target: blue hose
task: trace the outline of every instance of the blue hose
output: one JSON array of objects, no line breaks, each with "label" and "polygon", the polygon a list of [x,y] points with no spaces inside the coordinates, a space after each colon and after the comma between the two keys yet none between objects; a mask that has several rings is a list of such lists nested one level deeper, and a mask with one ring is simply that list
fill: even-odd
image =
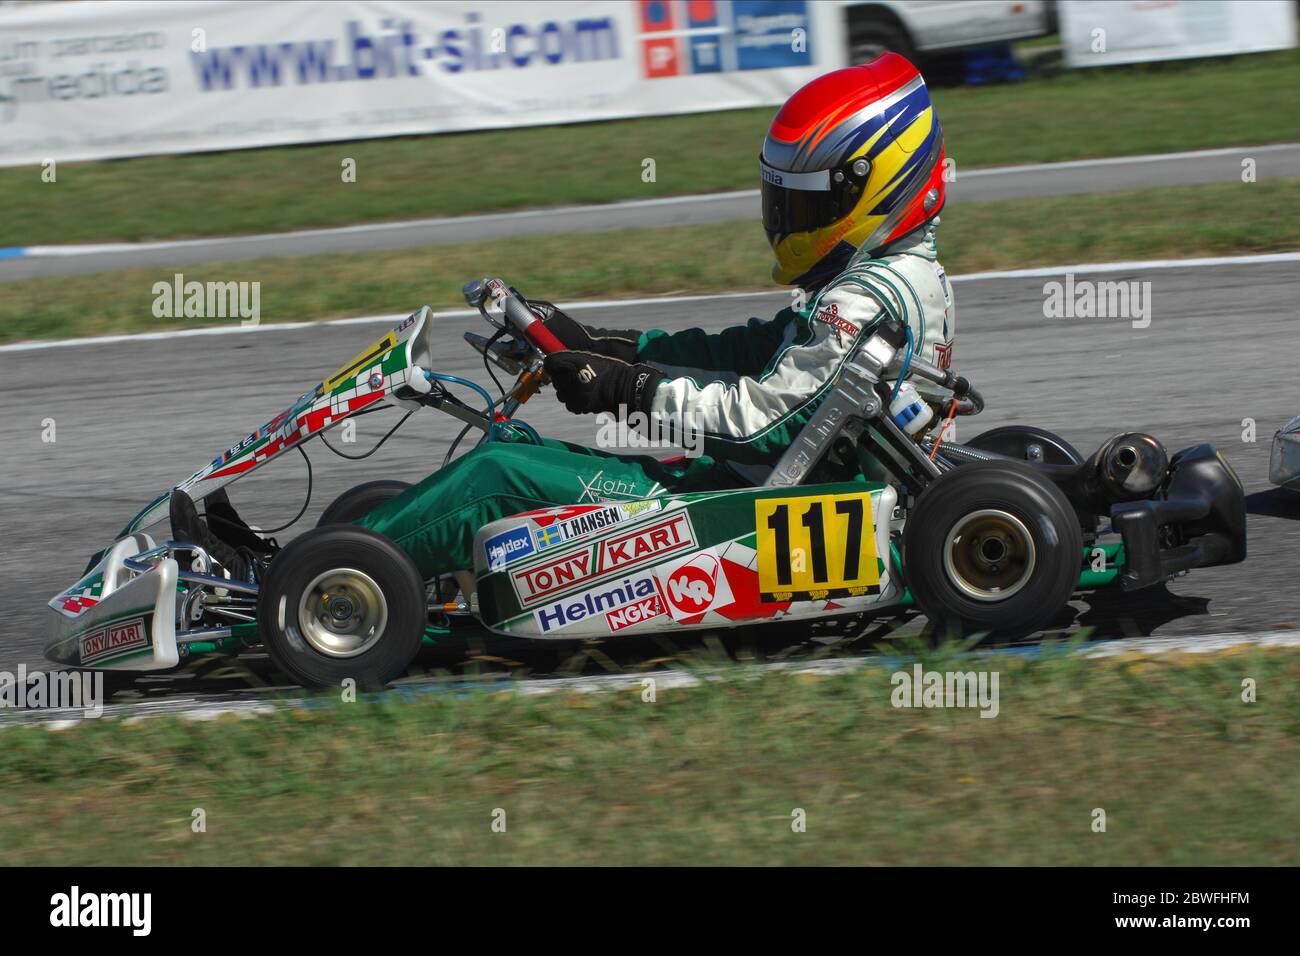
[{"label": "blue hose", "polygon": [[521,420],[515,419],[511,419],[510,424],[513,427],[522,431],[532,444],[540,445],[543,443],[541,437],[532,426]]},{"label": "blue hose", "polygon": [[889,396],[889,400],[891,404],[897,395],[909,371],[914,351],[914,336],[909,324],[906,328],[907,344],[903,362],[896,382]]},{"label": "blue hose", "polygon": [[457,376],[434,372],[426,371],[426,378],[430,380],[455,384],[470,388],[481,396],[486,406],[485,412],[489,427],[487,440],[492,440],[492,431],[491,424],[495,420],[494,403],[488,392],[475,382]]},{"label": "blue hose", "polygon": [[[477,392],[483,399],[487,407],[485,413],[490,425],[485,434],[484,441],[492,441],[497,439],[497,430],[498,424],[495,420],[495,404],[488,392],[475,382],[456,376],[433,372],[426,372],[426,377],[431,380],[461,385]],[[541,445],[542,440],[539,434],[526,422],[511,419],[509,425],[523,433],[532,444]]]}]

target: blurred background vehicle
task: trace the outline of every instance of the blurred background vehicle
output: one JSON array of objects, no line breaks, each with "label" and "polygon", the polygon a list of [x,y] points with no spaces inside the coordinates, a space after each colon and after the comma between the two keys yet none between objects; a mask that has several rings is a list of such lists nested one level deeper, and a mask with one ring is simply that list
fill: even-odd
[{"label": "blurred background vehicle", "polygon": [[1055,31],[1054,4],[1048,0],[876,0],[844,0],[850,59],[855,63],[866,62],[888,49],[897,52],[916,62],[923,63],[937,54],[972,48],[1004,44],[1048,35]]}]

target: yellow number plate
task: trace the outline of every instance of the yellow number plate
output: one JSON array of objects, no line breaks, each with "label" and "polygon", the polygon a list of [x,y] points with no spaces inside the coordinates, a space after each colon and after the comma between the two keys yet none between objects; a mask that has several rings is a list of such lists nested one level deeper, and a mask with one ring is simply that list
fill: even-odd
[{"label": "yellow number plate", "polygon": [[756,499],[755,504],[760,598],[765,601],[812,600],[877,593],[880,583],[870,493],[856,493]]}]

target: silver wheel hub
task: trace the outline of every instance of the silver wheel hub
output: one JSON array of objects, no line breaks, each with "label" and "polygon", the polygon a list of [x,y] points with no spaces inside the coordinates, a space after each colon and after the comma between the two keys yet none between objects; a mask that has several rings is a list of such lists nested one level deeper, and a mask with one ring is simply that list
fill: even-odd
[{"label": "silver wheel hub", "polygon": [[298,624],[303,637],[318,652],[333,658],[349,658],[364,653],[379,641],[386,627],[388,616],[387,603],[382,591],[373,578],[358,570],[343,568],[326,571],[319,575],[303,590],[298,609]]},{"label": "silver wheel hub", "polygon": [[964,516],[955,523],[945,538],[944,553],[944,567],[949,580],[966,596],[976,601],[991,602],[1004,600],[1021,590],[1031,578],[1036,566],[1036,548],[1028,528],[1018,517],[999,509],[983,509]]}]

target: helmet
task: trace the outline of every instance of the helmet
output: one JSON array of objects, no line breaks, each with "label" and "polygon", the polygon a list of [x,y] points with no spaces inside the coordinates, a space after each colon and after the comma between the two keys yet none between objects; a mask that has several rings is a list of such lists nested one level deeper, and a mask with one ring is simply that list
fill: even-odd
[{"label": "helmet", "polygon": [[863,65],[835,70],[808,83],[790,97],[771,123],[761,154],[763,223],[777,260],[772,276],[780,283],[816,288],[840,273],[859,249],[876,250],[936,218],[945,203],[943,171],[945,153],[941,129],[921,74],[909,61],[896,53],[886,53]]}]

